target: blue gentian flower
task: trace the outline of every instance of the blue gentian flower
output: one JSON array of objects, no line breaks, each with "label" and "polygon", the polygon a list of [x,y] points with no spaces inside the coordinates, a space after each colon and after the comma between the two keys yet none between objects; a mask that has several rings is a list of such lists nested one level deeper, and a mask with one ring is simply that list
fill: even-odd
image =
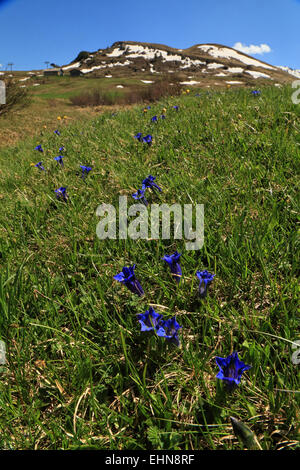
[{"label": "blue gentian flower", "polygon": [[145,190],[147,188],[155,188],[162,192],[162,189],[153,181],[157,178],[150,175],[142,181],[142,189]]},{"label": "blue gentian flower", "polygon": [[160,117],[161,119],[165,119],[166,117],[163,113]]},{"label": "blue gentian flower", "polygon": [[156,313],[154,309],[151,307],[143,314],[138,314],[137,317],[139,322],[141,326],[141,331],[156,331],[157,336],[164,336],[165,332],[161,327],[162,320],[163,316],[160,314]]},{"label": "blue gentian flower", "polygon": [[175,316],[172,318],[162,322],[161,327],[164,331],[164,335],[158,335],[164,337],[169,341],[176,344],[178,346],[180,345],[180,341],[178,335],[178,330],[183,327],[181,326],[180,326],[176,320]]},{"label": "blue gentian flower", "polygon": [[148,204],[148,202],[145,197],[145,191],[143,188],[142,190],[138,189],[136,193],[132,194],[132,197],[137,200],[140,200],[146,207]]},{"label": "blue gentian flower", "polygon": [[35,166],[36,167],[40,169],[40,170],[44,170],[45,172],[45,169],[42,164],[42,162],[38,162]]},{"label": "blue gentian flower", "polygon": [[259,95],[262,93],[258,90],[253,90],[250,92],[254,95]]},{"label": "blue gentian flower", "polygon": [[225,381],[229,387],[233,387],[241,382],[241,377],[244,371],[249,370],[252,366],[246,364],[239,360],[237,352],[234,352],[226,358],[218,357],[215,358],[217,364],[220,370],[215,378],[218,378]]},{"label": "blue gentian flower", "polygon": [[43,152],[42,146],[40,145],[39,145],[35,147],[35,150],[42,152]]},{"label": "blue gentian flower", "polygon": [[59,148],[59,152],[63,152],[64,150],[64,146],[63,146]]},{"label": "blue gentian flower", "polygon": [[140,141],[141,143],[142,141],[142,133],[138,132],[140,133],[138,133],[133,137],[136,139]]},{"label": "blue gentian flower", "polygon": [[92,169],[92,167],[84,166],[85,165],[80,165],[80,166],[82,169],[82,178],[85,178]]},{"label": "blue gentian flower", "polygon": [[143,143],[144,142],[148,144],[148,146],[151,146],[152,144],[152,137],[149,133],[147,136],[143,137],[142,141],[143,139]]},{"label": "blue gentian flower", "polygon": [[181,255],[181,254],[176,251],[174,254],[170,255],[171,256],[166,255],[161,259],[165,260],[168,263],[171,270],[172,275],[178,284],[180,281],[180,279],[182,275],[182,272],[181,267],[179,263],[179,259]]},{"label": "blue gentian flower", "polygon": [[69,200],[68,199],[68,196],[66,191],[66,187],[61,187],[55,190],[55,191],[57,199],[61,199],[65,201]]},{"label": "blue gentian flower", "polygon": [[63,163],[63,159],[64,157],[60,155],[56,157],[54,157],[54,161],[55,160],[63,166],[64,166]]},{"label": "blue gentian flower", "polygon": [[55,130],[54,133],[59,136],[61,135],[59,131],[57,130]]},{"label": "blue gentian flower", "polygon": [[206,297],[207,293],[207,289],[210,284],[215,276],[215,274],[212,274],[210,273],[206,270],[202,271],[197,271],[196,274],[200,282],[199,285],[199,293],[201,298],[202,298]]},{"label": "blue gentian flower", "polygon": [[177,112],[179,109],[180,108],[176,105],[174,105],[173,107]]},{"label": "blue gentian flower", "polygon": [[151,109],[151,106],[149,105],[145,108],[149,110]]},{"label": "blue gentian flower", "polygon": [[152,117],[151,120],[153,122],[157,122],[157,120],[158,120],[156,115]]},{"label": "blue gentian flower", "polygon": [[132,292],[140,296],[144,295],[144,292],[141,286],[141,285],[135,276],[134,271],[136,265],[131,266],[133,267],[123,267],[122,272],[114,276],[114,279],[122,283]]}]

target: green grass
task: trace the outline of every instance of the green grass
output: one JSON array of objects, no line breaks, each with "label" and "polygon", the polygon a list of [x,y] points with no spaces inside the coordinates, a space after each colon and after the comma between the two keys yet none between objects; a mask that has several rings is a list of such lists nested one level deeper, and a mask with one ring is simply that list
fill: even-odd
[{"label": "green grass", "polygon": [[[98,114],[107,108],[105,106],[91,107],[74,106],[71,102],[71,98],[75,96],[98,91],[109,99],[109,103],[114,103],[115,108],[119,108],[118,101],[118,97],[136,92],[140,90],[147,89],[148,85],[142,83],[140,79],[145,79],[154,78],[144,74],[130,77],[122,77],[102,78],[61,76],[55,77],[34,77],[25,83],[29,94],[30,100],[28,105],[23,109],[13,111],[7,116],[4,115],[0,120],[0,148],[13,145],[18,141],[22,141],[28,137],[38,137],[43,131],[45,125],[49,129],[57,125],[57,116],[62,116],[66,115],[71,119],[67,121],[85,121]],[[24,77],[25,73],[17,72],[17,78]],[[116,85],[122,85],[125,87],[121,91]],[[36,87],[32,85],[37,84],[41,85]]]},{"label": "green grass", "polygon": [[[0,151],[0,337],[7,345],[7,363],[0,371],[0,445],[2,449],[241,449],[241,445],[232,435],[230,415],[242,421],[255,432],[263,449],[298,448],[297,424],[299,420],[299,366],[292,363],[292,342],[299,339],[298,290],[297,273],[299,246],[297,234],[297,172],[299,164],[300,126],[300,108],[291,102],[291,89],[265,88],[257,99],[247,90],[232,90],[195,97],[194,93],[155,104],[145,115],[139,107],[113,115],[106,113],[87,123],[64,127],[59,138],[51,132]],[[118,195],[127,195],[129,206],[135,201],[130,197],[148,174],[155,175],[163,191],[159,198],[149,194],[149,202],[183,203],[203,203],[205,208],[205,241],[200,251],[185,251],[185,240],[98,240],[96,207],[103,202],[118,205]],[[168,319],[175,314],[180,325],[181,348],[141,331],[135,315],[146,311],[150,304]],[[216,356],[227,357],[234,349],[250,368],[244,375],[237,389],[229,394],[217,378]],[[112,278],[124,267],[135,263],[137,276],[146,292],[140,299]],[[181,252],[182,280],[179,286],[175,284],[161,257],[176,250]],[[204,268],[216,274],[206,299],[198,299],[196,271]],[[137,142],[133,137],[138,132],[154,135],[152,148]],[[54,189],[66,185],[69,196],[68,203],[56,201]],[[64,170],[53,159],[61,145],[65,146]],[[163,109],[167,108],[166,119],[152,124],[149,119]],[[84,182],[80,177],[80,164],[94,167]],[[41,160],[48,171],[43,173],[30,164]],[[32,150],[39,142],[44,147],[44,155]],[[171,107],[175,104],[180,106],[178,113]]]}]

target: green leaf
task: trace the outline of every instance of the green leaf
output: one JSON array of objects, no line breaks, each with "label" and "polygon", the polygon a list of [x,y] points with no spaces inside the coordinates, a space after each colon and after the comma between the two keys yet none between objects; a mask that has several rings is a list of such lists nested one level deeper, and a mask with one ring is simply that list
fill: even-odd
[{"label": "green leaf", "polygon": [[262,449],[257,439],[256,435],[252,432],[248,426],[247,426],[242,422],[233,417],[230,417],[234,433],[238,439],[239,438],[242,441],[246,448],[252,450],[262,450]]}]

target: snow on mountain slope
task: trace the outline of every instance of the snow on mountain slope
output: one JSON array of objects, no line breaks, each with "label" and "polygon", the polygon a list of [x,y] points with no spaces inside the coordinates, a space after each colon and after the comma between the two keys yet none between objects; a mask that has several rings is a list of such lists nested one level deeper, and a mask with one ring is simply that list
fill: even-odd
[{"label": "snow on mountain slope", "polygon": [[300,79],[300,70],[291,69],[291,68],[284,66],[278,66],[276,67],[285,71],[291,75],[293,75],[295,77]]},{"label": "snow on mountain slope", "polygon": [[[160,44],[126,41],[119,41],[105,49],[100,49],[94,52],[81,52],[74,61],[62,67],[64,74],[83,75],[98,77],[104,77],[110,75],[114,77],[126,77],[138,74],[144,75],[146,84],[151,75],[155,77],[161,74],[173,73],[177,75],[179,80],[183,84],[200,85],[207,86],[210,80],[215,84],[220,85],[237,78],[236,82],[249,86],[255,86],[255,83],[290,83],[293,75],[300,79],[300,73],[284,67],[276,67],[229,47],[217,44],[198,44],[186,49],[178,49]],[[187,82],[192,72],[193,76],[192,83]]]}]

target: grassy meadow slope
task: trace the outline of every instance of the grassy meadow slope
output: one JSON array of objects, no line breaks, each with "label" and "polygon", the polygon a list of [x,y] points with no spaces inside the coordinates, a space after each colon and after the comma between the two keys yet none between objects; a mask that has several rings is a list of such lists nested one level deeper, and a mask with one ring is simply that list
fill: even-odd
[{"label": "grassy meadow slope", "polygon": [[[144,114],[140,106],[114,114],[107,112],[88,122],[74,122],[68,126],[57,124],[40,136],[0,150],[0,339],[6,343],[8,363],[0,368],[0,448],[5,449],[239,449],[244,447],[233,435],[229,416],[242,420],[254,431],[263,449],[296,448],[299,417],[299,365],[292,363],[293,344],[299,337],[297,263],[297,171],[299,166],[300,108],[291,102],[291,88],[263,88],[260,96],[253,96],[248,89],[193,93],[160,101]],[[186,251],[184,240],[98,240],[96,207],[103,202],[118,206],[119,195],[128,195],[128,206],[135,202],[132,196],[148,174],[155,175],[162,194],[146,193],[149,203],[203,203],[205,210],[205,238],[202,250]],[[179,331],[180,348],[163,339],[142,331],[135,315],[145,312],[151,306],[166,318],[175,316],[182,327]],[[216,356],[226,357],[234,351],[252,368],[243,374],[241,382],[235,390],[228,392],[223,381],[217,379]],[[112,277],[133,263],[145,293],[140,299]],[[182,279],[178,286],[174,281],[162,256],[177,251],[181,253]],[[196,271],[206,269],[216,275],[205,299],[199,299]],[[132,138],[139,132],[153,135],[153,145],[149,146]],[[69,197],[67,202],[56,200],[54,189],[65,186]],[[53,159],[64,145],[64,168]],[[93,170],[82,180],[80,165],[89,165]],[[164,107],[166,118],[151,123],[151,116],[160,115]],[[43,161],[46,172],[31,165]],[[33,150],[37,144],[43,145],[44,153]],[[52,133],[57,127],[61,136]]]},{"label": "grassy meadow slope", "polygon": [[[117,88],[118,85],[126,86],[125,93],[130,93],[139,89],[144,89],[148,86],[142,83],[138,78],[118,78],[114,79],[100,78],[90,78],[72,77],[68,76],[58,77],[33,77],[26,81],[26,90],[28,90],[29,102],[28,106],[21,109],[14,110],[7,115],[1,116],[0,123],[0,148],[10,145],[14,145],[18,141],[30,137],[43,135],[49,128],[56,127],[61,124],[58,119],[67,116],[63,121],[64,124],[69,124],[75,121],[79,121],[84,122],[108,109],[121,109],[118,104],[109,107],[105,106],[84,107],[72,105],[71,99],[83,93],[91,93],[95,90],[99,90],[108,97],[110,97],[112,102],[117,101],[118,96],[122,95],[125,91]],[[14,72],[14,78],[18,83],[19,77],[24,76],[24,72]]]}]

